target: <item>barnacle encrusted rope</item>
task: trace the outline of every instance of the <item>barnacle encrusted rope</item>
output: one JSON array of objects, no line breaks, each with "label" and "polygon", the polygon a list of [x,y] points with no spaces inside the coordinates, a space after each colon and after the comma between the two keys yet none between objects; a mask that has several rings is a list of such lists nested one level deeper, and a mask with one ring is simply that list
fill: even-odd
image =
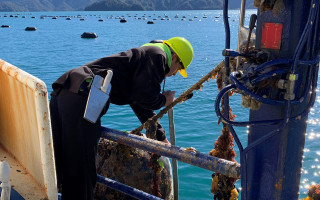
[{"label": "barnacle encrusted rope", "polygon": [[[224,61],[222,61],[222,62],[206,75],[203,77],[196,83],[183,93],[176,99],[173,102],[163,109],[156,115],[150,118],[143,124],[142,125],[131,132],[132,134],[141,135],[140,131],[142,131],[144,127],[146,130],[146,136],[149,138],[155,139],[156,138],[156,134],[158,119],[163,117],[164,113],[165,114],[178,103],[188,100],[187,95],[191,94],[194,90],[199,90],[204,82],[209,80],[209,78],[213,78],[223,67],[224,65]],[[161,197],[160,189],[159,185],[161,181],[161,177],[159,172],[161,171],[161,167],[159,166],[157,161],[160,156],[161,155],[152,154],[150,160],[149,164],[154,170],[154,174],[152,178],[151,184],[151,188],[152,194],[158,197]]]},{"label": "barnacle encrusted rope", "polygon": [[[184,92],[170,104],[159,112],[158,114],[150,118],[143,124],[139,127],[133,130],[132,133],[136,133],[142,131],[144,127],[145,128],[148,130],[151,124],[153,127],[157,122],[158,119],[162,118],[164,114],[165,114],[172,108],[177,104],[179,103],[187,100],[187,95],[191,94],[194,90],[199,90],[202,86],[203,83],[207,81],[211,78],[213,78],[214,75],[223,68],[224,64],[224,61],[220,62],[215,68],[206,75],[203,77],[196,83],[187,90]],[[155,130],[150,130],[153,131]]]},{"label": "barnacle encrusted rope", "polygon": [[[224,199],[237,200],[238,192],[234,185],[237,179],[231,178],[224,175],[215,172],[212,176],[212,182],[211,191],[214,195],[214,200],[222,200]],[[234,139],[227,125],[228,124],[223,123],[223,128],[220,135],[214,144],[214,149],[208,154],[216,157],[236,162],[234,158],[235,158],[236,154],[233,148],[234,144]],[[218,72],[216,80],[219,91],[225,86],[223,84],[224,82],[226,74],[224,69]],[[229,108],[229,118],[232,122],[236,116],[232,112],[231,106]],[[222,113],[224,113],[225,105],[224,107],[224,102],[222,99]],[[232,95],[231,91],[228,95]],[[219,119],[218,124],[221,122]]]}]

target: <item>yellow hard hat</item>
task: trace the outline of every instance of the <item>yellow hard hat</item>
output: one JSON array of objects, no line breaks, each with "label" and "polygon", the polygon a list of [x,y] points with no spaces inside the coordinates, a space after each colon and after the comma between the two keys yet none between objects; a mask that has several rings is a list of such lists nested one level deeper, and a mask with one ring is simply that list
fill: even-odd
[{"label": "yellow hard hat", "polygon": [[188,40],[182,37],[173,37],[166,41],[165,39],[163,42],[163,43],[167,44],[178,56],[180,59],[183,65],[184,69],[179,70],[180,74],[184,77],[187,77],[187,73],[186,70],[190,64],[194,56],[194,52],[192,46]]}]

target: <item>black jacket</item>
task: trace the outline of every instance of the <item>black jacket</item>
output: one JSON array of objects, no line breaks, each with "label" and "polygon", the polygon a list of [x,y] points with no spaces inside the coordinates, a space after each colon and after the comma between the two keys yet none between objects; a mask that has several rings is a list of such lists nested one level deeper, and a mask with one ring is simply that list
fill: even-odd
[{"label": "black jacket", "polygon": [[[53,83],[53,95],[62,88],[78,94],[80,86],[86,79],[91,78],[95,75],[99,75],[105,77],[108,69],[113,69],[113,76],[111,82],[112,87],[110,95],[110,102],[117,105],[122,105],[129,104],[141,122],[143,123],[155,114],[154,111],[164,106],[166,102],[165,96],[161,94],[161,84],[169,70],[166,53],[162,49],[152,46],[143,46],[145,47],[134,48],[127,51],[106,57],[104,57],[77,68],[71,70],[62,75],[57,81]],[[165,132],[160,125],[157,135],[157,139],[161,140],[165,139]]]}]

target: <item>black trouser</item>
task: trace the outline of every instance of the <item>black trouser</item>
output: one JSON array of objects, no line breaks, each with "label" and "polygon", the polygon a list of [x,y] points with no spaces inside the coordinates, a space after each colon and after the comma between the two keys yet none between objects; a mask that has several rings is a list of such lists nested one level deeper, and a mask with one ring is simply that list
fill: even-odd
[{"label": "black trouser", "polygon": [[89,200],[93,199],[93,190],[96,183],[96,175],[95,158],[97,150],[97,145],[101,132],[101,124],[100,117],[94,125],[83,118],[84,111],[87,99],[87,95],[76,94],[63,89],[56,95],[51,96],[50,106],[52,130],[57,173],[58,185],[62,185],[62,200]]}]

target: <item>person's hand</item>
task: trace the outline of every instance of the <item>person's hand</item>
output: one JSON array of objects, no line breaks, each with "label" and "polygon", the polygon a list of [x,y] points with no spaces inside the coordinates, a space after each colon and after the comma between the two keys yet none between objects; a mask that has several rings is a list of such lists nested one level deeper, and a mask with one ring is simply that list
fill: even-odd
[{"label": "person's hand", "polygon": [[173,91],[167,90],[169,91],[164,91],[163,94],[166,98],[166,102],[165,106],[167,106],[173,102],[174,100],[175,95],[175,91]]},{"label": "person's hand", "polygon": [[163,142],[169,144],[171,143],[167,140],[167,138],[164,140],[160,142]]}]

